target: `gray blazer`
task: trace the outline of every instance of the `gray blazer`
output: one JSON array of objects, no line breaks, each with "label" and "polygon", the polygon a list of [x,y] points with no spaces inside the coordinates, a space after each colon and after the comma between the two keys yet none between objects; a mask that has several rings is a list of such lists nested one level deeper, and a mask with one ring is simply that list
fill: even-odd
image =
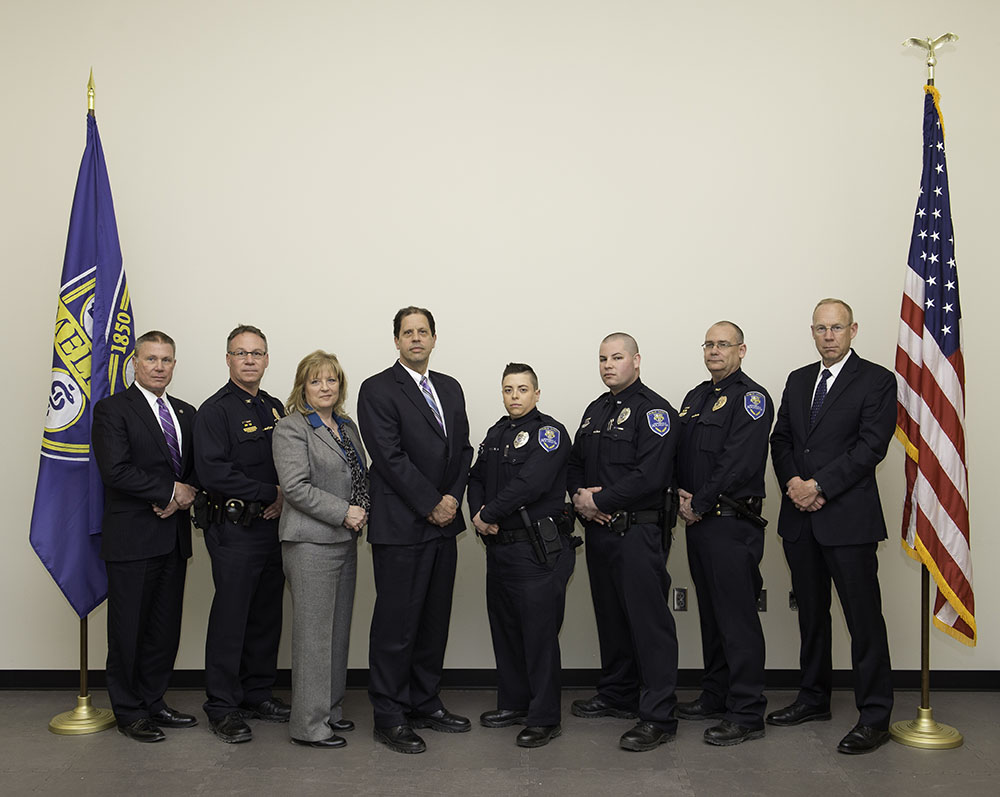
[{"label": "gray blazer", "polygon": [[[355,533],[343,526],[351,493],[351,472],[349,462],[337,442],[326,427],[314,428],[302,413],[293,412],[276,424],[272,440],[273,459],[284,497],[284,504],[279,523],[279,539],[283,541],[322,543],[346,542],[355,538]],[[347,434],[363,462],[367,462],[357,427],[353,421],[347,420]]]}]

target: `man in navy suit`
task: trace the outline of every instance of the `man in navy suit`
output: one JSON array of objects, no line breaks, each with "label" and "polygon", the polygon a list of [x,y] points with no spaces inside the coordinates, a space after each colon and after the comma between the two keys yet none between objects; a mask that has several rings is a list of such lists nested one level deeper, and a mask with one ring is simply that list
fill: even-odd
[{"label": "man in navy suit", "polygon": [[884,458],[896,423],[896,382],[891,372],[858,356],[850,347],[858,329],[850,306],[838,299],[822,299],[814,310],[811,329],[822,361],[793,371],[788,378],[771,440],[773,465],[780,485],[785,489],[778,523],[799,611],[801,684],[795,703],[768,715],[768,724],[784,726],[829,719],[832,678],[831,629],[831,580],[835,584],[851,637],[858,724],[840,741],[837,751],[848,754],[869,753],[889,740],[888,728],[893,701],[890,658],[878,579],[877,545],[887,534],[875,476],[876,465]]},{"label": "man in navy suit", "polygon": [[160,727],[189,727],[197,724],[196,717],[178,712],[163,702],[178,648],[187,560],[192,552],[189,508],[195,497],[191,449],[193,406],[165,394],[175,366],[175,342],[163,332],[151,331],[137,338],[135,349],[135,381],[129,389],[103,399],[95,405],[92,432],[93,451],[105,486],[101,557],[106,561],[108,580],[108,651],[106,675],[108,691],[120,732],[139,742],[158,742],[165,738]]},{"label": "man in navy suit", "polygon": [[438,696],[448,632],[457,559],[456,536],[466,528],[459,507],[463,498],[472,457],[463,391],[456,379],[427,369],[436,340],[434,317],[427,309],[410,306],[397,311],[392,328],[400,360],[388,369],[365,380],[358,395],[358,414],[362,435],[371,459],[370,477],[372,504],[368,526],[377,595],[371,624],[369,656],[370,675],[369,694],[374,710],[374,737],[399,753],[421,753],[427,747],[413,729],[426,727],[443,732],[466,732],[472,728],[468,719],[448,712]]}]

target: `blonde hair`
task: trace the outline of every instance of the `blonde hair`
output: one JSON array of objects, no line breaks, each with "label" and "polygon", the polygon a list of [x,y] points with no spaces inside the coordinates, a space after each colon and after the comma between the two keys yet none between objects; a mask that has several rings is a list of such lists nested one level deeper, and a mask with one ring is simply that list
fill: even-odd
[{"label": "blonde hair", "polygon": [[334,414],[340,417],[348,417],[344,410],[344,406],[347,394],[347,379],[336,355],[322,350],[316,350],[303,358],[298,364],[292,389],[285,406],[287,413],[298,412],[302,414],[307,414],[312,411],[308,406],[305,396],[305,384],[325,370],[332,371],[339,381],[339,396],[333,408]]}]

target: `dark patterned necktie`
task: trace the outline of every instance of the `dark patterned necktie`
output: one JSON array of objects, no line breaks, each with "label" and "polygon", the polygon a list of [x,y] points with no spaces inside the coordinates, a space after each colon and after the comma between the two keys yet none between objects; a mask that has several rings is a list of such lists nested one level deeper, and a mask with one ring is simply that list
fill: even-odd
[{"label": "dark patterned necktie", "polygon": [[817,386],[811,408],[810,417],[810,427],[814,425],[820,410],[827,394],[827,381],[832,375],[828,368],[822,371],[821,380]]},{"label": "dark patterned necktie", "polygon": [[157,401],[160,424],[164,434],[171,457],[172,464],[175,474],[179,476],[181,472],[181,459],[180,448],[176,430],[169,411],[163,398],[161,396]]},{"label": "dark patterned necktie", "polygon": [[437,403],[432,393],[426,375],[420,380],[420,386],[425,399],[433,414],[435,419],[444,433],[445,429],[443,419]]}]

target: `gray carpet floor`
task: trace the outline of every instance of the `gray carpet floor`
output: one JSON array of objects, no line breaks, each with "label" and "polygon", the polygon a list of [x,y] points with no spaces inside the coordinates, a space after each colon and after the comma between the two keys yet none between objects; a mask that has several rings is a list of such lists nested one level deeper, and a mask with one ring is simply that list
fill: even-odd
[{"label": "gray carpet floor", "polygon": [[[135,743],[113,730],[85,736],[58,736],[46,730],[52,716],[75,706],[74,694],[54,691],[0,691],[0,793],[81,795],[130,794],[181,796],[243,794],[284,795],[534,795],[622,797],[636,795],[905,795],[949,794],[958,797],[1000,794],[1000,693],[944,692],[931,696],[936,720],[956,727],[965,737],[965,745],[950,751],[917,750],[892,742],[869,756],[838,755],[834,746],[856,721],[851,692],[834,694],[833,720],[788,728],[768,728],[765,738],[729,748],[709,747],[700,737],[710,722],[682,722],[676,739],[649,753],[629,753],[618,748],[617,739],[633,723],[614,719],[584,720],[569,715],[569,701],[590,694],[576,689],[564,691],[563,735],[542,749],[526,750],[513,745],[518,728],[488,729],[478,726],[478,714],[495,707],[494,691],[449,691],[443,695],[448,709],[473,718],[472,732],[458,735],[421,731],[429,750],[421,755],[400,755],[373,741],[371,714],[365,691],[351,690],[344,715],[358,723],[342,750],[318,750],[291,745],[286,726],[251,721],[255,737],[249,744],[224,745],[211,734],[200,708],[201,692],[173,691],[167,696],[172,707],[199,715],[197,728],[167,731],[167,741],[151,745]],[[915,718],[919,694],[897,691],[895,720]],[[795,696],[790,692],[768,693],[770,708],[782,707]],[[94,691],[93,705],[108,708],[106,693]],[[682,700],[696,697],[690,692],[678,695]]]}]

